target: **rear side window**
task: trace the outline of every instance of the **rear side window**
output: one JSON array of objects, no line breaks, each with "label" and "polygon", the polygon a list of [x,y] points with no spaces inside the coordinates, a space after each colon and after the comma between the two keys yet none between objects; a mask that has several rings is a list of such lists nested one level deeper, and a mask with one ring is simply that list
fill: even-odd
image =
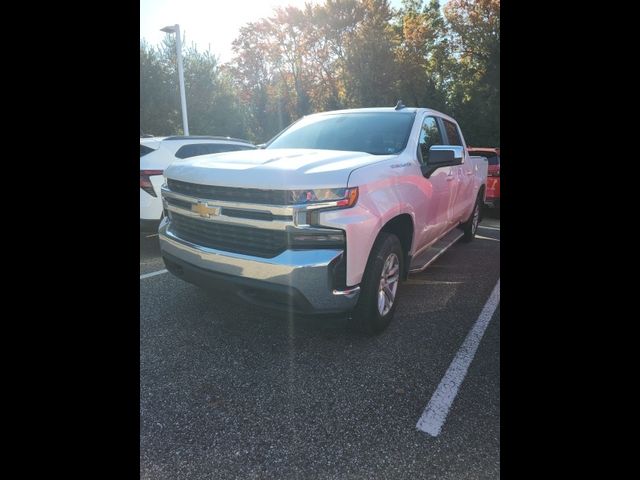
[{"label": "rear side window", "polygon": [[244,150],[255,149],[255,147],[249,145],[219,144],[198,143],[200,144],[196,144],[184,145],[176,152],[175,157],[182,159],[189,158],[194,156],[224,152]]},{"label": "rear side window", "polygon": [[451,145],[462,146],[462,143],[457,126],[453,123],[443,118],[443,121],[448,139],[448,144]]},{"label": "rear side window", "polygon": [[145,145],[140,145],[140,157],[142,157],[155,150]]}]

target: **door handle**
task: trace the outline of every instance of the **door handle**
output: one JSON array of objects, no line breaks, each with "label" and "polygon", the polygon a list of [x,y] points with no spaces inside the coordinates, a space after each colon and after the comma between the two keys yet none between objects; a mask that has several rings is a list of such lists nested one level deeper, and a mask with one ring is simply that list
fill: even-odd
[{"label": "door handle", "polygon": [[446,179],[447,181],[451,181],[454,180],[455,176],[453,175],[447,175]]},{"label": "door handle", "polygon": [[467,171],[467,173],[466,171],[467,175],[473,175],[474,172],[472,171]]}]

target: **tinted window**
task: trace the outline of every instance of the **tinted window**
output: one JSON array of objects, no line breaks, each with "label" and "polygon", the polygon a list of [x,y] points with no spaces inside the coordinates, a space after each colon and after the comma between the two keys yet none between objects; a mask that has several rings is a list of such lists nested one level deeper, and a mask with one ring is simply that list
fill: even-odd
[{"label": "tinted window", "polygon": [[201,143],[197,144],[184,145],[176,152],[175,156],[180,159],[189,158],[195,156],[216,153],[243,150],[255,149],[255,147],[248,145],[222,144],[216,144]]},{"label": "tinted window", "polygon": [[435,117],[426,117],[423,122],[420,133],[419,146],[419,158],[422,163],[428,163],[429,153],[429,149],[434,145],[441,145],[443,144],[441,132]]},{"label": "tinted window", "polygon": [[453,123],[447,120],[443,119],[448,139],[448,144],[453,145],[462,146],[462,142],[459,134],[457,126]]},{"label": "tinted window", "polygon": [[268,149],[281,148],[303,148],[366,152],[376,155],[384,155],[398,153],[405,149],[415,116],[413,112],[385,112],[375,113],[364,113],[332,114],[308,117],[304,118],[288,127],[282,134],[269,144]]},{"label": "tinted window", "polygon": [[145,145],[140,145],[140,157],[142,157],[147,154],[155,150]]}]

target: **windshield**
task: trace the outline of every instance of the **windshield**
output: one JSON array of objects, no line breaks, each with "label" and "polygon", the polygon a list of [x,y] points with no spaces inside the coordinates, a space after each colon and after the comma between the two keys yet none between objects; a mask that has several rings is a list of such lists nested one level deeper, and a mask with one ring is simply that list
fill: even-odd
[{"label": "windshield", "polygon": [[416,113],[410,112],[373,112],[371,113],[355,113],[333,114],[306,117],[293,124],[270,143],[267,149],[284,148],[298,148],[319,149],[366,152],[375,155],[397,154],[403,150],[406,146]]}]

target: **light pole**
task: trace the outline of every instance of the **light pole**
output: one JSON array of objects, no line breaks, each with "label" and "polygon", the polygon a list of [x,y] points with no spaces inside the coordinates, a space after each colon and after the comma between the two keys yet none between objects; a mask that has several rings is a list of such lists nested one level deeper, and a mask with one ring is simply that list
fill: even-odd
[{"label": "light pole", "polygon": [[181,102],[183,125],[184,135],[189,135],[188,124],[186,100],[185,92],[183,67],[180,28],[178,24],[162,28],[161,31],[168,33],[176,33],[176,43],[177,59]]}]

